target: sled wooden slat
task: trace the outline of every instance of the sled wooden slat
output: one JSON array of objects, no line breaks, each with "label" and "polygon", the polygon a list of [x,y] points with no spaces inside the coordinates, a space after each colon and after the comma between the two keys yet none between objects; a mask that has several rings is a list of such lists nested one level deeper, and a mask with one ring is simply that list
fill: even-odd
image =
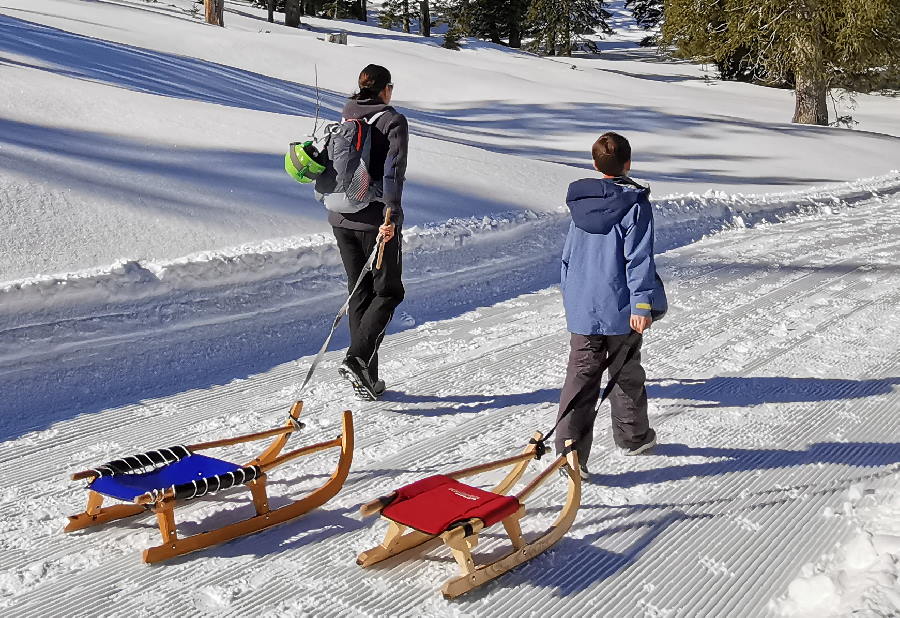
[{"label": "sled wooden slat", "polygon": [[196,451],[222,447],[254,441],[274,436],[288,435],[295,431],[295,427],[285,427],[281,428],[277,428],[243,436],[232,438],[213,441],[187,446],[190,451]]},{"label": "sled wooden slat", "polygon": [[475,466],[447,474],[448,477],[456,479],[463,478],[490,471],[503,468],[512,464],[516,464],[522,462],[526,462],[534,457],[532,453],[524,453],[519,455],[514,456],[493,462],[488,463]]},{"label": "sled wooden slat", "polygon": [[91,490],[89,494],[87,509],[82,513],[68,517],[68,523],[64,529],[65,533],[75,531],[143,513],[147,510],[141,506],[130,504],[120,504],[102,508],[103,496]]}]

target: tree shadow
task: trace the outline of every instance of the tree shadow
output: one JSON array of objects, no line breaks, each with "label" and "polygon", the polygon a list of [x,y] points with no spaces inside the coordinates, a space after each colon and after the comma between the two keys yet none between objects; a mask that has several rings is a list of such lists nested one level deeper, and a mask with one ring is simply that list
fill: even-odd
[{"label": "tree shadow", "polygon": [[[733,516],[732,513],[703,512],[689,515],[681,509],[711,506],[734,498],[683,503],[631,504],[622,506],[583,503],[571,532],[545,554],[507,576],[513,582],[528,582],[543,588],[553,588],[556,596],[565,597],[582,592],[599,581],[614,577],[637,562],[641,556],[669,527],[683,522]],[[647,483],[662,483],[702,476],[715,476],[740,471],[748,471],[821,464],[834,464],[869,468],[890,466],[900,462],[900,443],[830,443],[816,443],[802,451],[776,449],[696,448],[681,444],[664,444],[655,448],[652,455],[660,457],[707,457],[715,461],[609,475],[592,474],[590,483],[604,486],[625,488]],[[631,542],[625,551],[616,552],[597,547],[596,543],[608,537],[641,529],[646,531]],[[784,495],[786,487],[779,485],[775,488],[754,492],[761,497],[776,491],[781,495],[754,503],[746,508],[780,504],[790,499]],[[642,512],[650,513],[662,511],[659,517],[645,517],[618,525],[609,525]],[[529,508],[529,514],[557,512],[559,507]],[[490,592],[489,588],[468,596],[471,601],[479,601]],[[580,530],[595,530],[579,538],[574,538]],[[597,516],[590,512],[599,510],[603,513]]]},{"label": "tree shadow", "polygon": [[[602,126],[635,135],[652,134],[655,138],[671,136],[671,143],[658,146],[654,155],[670,169],[641,171],[644,179],[657,182],[692,182],[719,185],[791,185],[832,182],[837,178],[824,169],[819,176],[765,174],[742,173],[726,168],[697,166],[695,160],[713,160],[722,135],[749,137],[750,144],[763,140],[755,151],[745,149],[748,160],[761,157],[772,158],[769,137],[779,134],[795,137],[797,156],[820,143],[822,137],[835,137],[834,129],[804,125],[778,124],[725,115],[695,115],[638,105],[578,102],[547,104],[520,104],[501,100],[467,104],[464,108],[405,109],[413,134],[444,140],[504,154],[528,157],[588,169],[587,154],[552,145],[552,139],[534,139],[539,136],[564,138],[575,134],[594,135]],[[33,68],[146,93],[290,115],[313,116],[317,97],[312,87],[216,63],[86,37],[0,15],[0,50],[38,60],[51,66],[29,63]],[[321,89],[322,106],[337,118],[345,100],[343,95]],[[894,137],[856,130],[853,137],[858,142],[862,135],[885,144],[897,142]],[[699,157],[685,156],[685,140]],[[386,38],[393,35],[358,33],[360,37]],[[434,44],[418,38],[399,37],[420,44]]]},{"label": "tree shadow", "polygon": [[804,450],[720,448],[714,447],[692,447],[681,443],[660,444],[653,449],[652,455],[660,457],[700,457],[715,460],[643,470],[626,471],[615,474],[592,474],[591,482],[606,486],[626,488],[651,483],[661,483],[700,477],[706,477],[746,471],[795,467],[813,464],[838,464],[857,467],[874,467],[887,466],[900,462],[900,443],[852,442],[823,442],[813,444]]},{"label": "tree shadow", "polygon": [[678,75],[650,73],[643,73],[631,72],[623,70],[608,68],[597,68],[596,70],[632,78],[667,83],[700,82],[704,82],[703,77],[682,74]]},{"label": "tree shadow", "polygon": [[894,386],[900,384],[900,378],[892,378],[861,380],[818,378],[769,377],[739,377],[727,376],[702,379],[655,380],[647,385],[648,397],[656,399],[690,399],[699,403],[690,403],[692,408],[713,407],[736,407],[751,406],[768,403],[791,403],[854,399],[878,396],[892,393]]},{"label": "tree shadow", "polygon": [[504,394],[438,395],[433,396],[409,393],[401,391],[387,391],[381,400],[388,403],[419,404],[448,403],[452,405],[414,409],[389,408],[392,412],[412,416],[433,417],[464,413],[477,413],[492,409],[499,409],[527,405],[535,405],[558,402],[560,389],[541,389],[536,391],[525,393]]},{"label": "tree shadow", "polygon": [[[99,27],[111,30],[121,30],[121,28],[97,22],[78,19],[71,17],[45,12],[30,10],[15,7],[0,6],[0,10],[9,10],[21,13],[35,15],[57,19]],[[16,19],[9,16],[5,16],[11,19]],[[0,18],[4,17],[1,14]]]},{"label": "tree shadow", "polygon": [[[567,536],[548,551],[558,556],[545,558],[553,561],[554,568],[547,568],[539,563],[541,557],[523,569],[519,578],[541,588],[554,589],[553,595],[561,597],[571,596],[583,591],[598,582],[615,576],[636,563],[644,552],[671,526],[681,521],[710,518],[712,515],[697,515],[691,516],[677,510],[666,513],[662,517],[604,528],[579,538]],[[643,530],[642,534],[631,542],[624,551],[616,552],[597,547],[595,543],[616,534],[633,532],[637,530]],[[580,530],[604,524],[609,518],[604,517],[597,520],[580,520],[577,525]],[[566,556],[563,561],[559,556]]]},{"label": "tree shadow", "polygon": [[[107,84],[138,92],[280,114],[314,116],[317,98],[315,88],[249,71],[196,58],[171,54],[84,36],[0,14],[0,51],[35,59],[43,64],[30,63],[32,68],[68,77]],[[318,95],[323,106],[333,108],[336,114],[342,107],[345,97],[329,90],[320,89]]]},{"label": "tree shadow", "polygon": [[263,153],[156,146],[140,141],[106,135],[96,132],[42,126],[0,118],[0,160],[5,168],[28,176],[34,174],[34,155],[46,157],[56,163],[48,173],[62,186],[82,189],[90,195],[102,195],[134,202],[138,190],[140,204],[145,208],[152,207],[192,219],[198,216],[210,222],[220,222],[223,215],[223,204],[258,204],[257,208],[287,214],[301,213],[311,218],[321,218],[322,207],[310,194],[300,193],[295,184],[283,171],[283,155]]}]

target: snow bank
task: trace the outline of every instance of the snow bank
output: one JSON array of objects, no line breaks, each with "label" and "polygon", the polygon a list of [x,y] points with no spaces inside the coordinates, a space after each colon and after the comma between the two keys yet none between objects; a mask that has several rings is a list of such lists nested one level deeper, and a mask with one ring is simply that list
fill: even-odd
[{"label": "snow bank", "polygon": [[824,616],[843,616],[859,612],[875,616],[900,616],[900,474],[896,471],[883,478],[853,485],[848,489],[841,513],[827,509],[822,517],[847,519],[855,525],[857,532],[817,564],[808,564],[803,567],[801,575],[791,582],[786,595],[772,604],[772,609],[781,615],[820,618]]},{"label": "snow bank", "polygon": [[[216,251],[200,252],[169,261],[122,261],[103,268],[27,278],[0,284],[0,316],[74,306],[83,303],[150,301],[154,297],[227,286],[241,286],[286,277],[299,279],[341,274],[339,253],[332,237],[318,234],[312,236],[283,238]],[[686,242],[719,229],[745,226],[795,215],[828,212],[874,196],[900,191],[900,171],[888,175],[860,180],[829,188],[813,188],[806,191],[761,195],[748,195],[713,192],[664,197],[654,201],[658,235],[669,242]],[[526,210],[473,218],[452,219],[433,225],[412,227],[404,231],[404,250],[412,262],[425,256],[435,262],[435,254],[453,251],[470,244],[506,243],[538,227],[566,223],[567,213],[542,213]]]}]

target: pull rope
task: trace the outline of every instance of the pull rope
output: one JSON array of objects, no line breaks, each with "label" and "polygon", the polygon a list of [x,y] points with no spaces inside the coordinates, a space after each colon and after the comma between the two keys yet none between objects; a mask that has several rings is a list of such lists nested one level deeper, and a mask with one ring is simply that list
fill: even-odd
[{"label": "pull rope", "polygon": [[[340,322],[349,309],[349,305],[353,296],[359,288],[366,275],[373,270],[373,265],[382,252],[384,247],[383,235],[380,231],[376,237],[375,245],[364,265],[360,274],[346,300],[335,317],[330,331],[316,356],[312,362],[304,380],[297,394],[298,399],[310,382],[314,373],[329,345]],[[390,223],[391,208],[386,208],[385,213],[385,224]],[[381,269],[380,260],[376,268]]]},{"label": "pull rope", "polygon": [[[609,396],[616,385],[623,369],[633,358],[637,351],[641,335],[635,331],[631,331],[625,344],[614,358],[609,356],[601,363],[600,369],[601,373],[613,365],[614,360],[622,360],[621,364],[615,373],[611,375],[604,389],[595,409],[599,409]],[[574,408],[575,400],[573,399],[550,430],[539,440],[532,438],[529,443],[536,445],[535,452],[535,459],[540,459],[547,451],[546,443],[551,437],[563,419],[571,413]],[[559,454],[566,454],[575,448],[575,444],[568,446],[566,452]]]},{"label": "pull rope", "polygon": [[302,394],[310,382],[315,371],[328,347],[339,324],[348,311],[350,302],[354,294],[358,289],[366,275],[372,271],[374,262],[377,257],[382,236],[380,233],[376,240],[376,245],[364,265],[361,273],[349,295],[335,317],[330,331],[328,335],[310,366],[305,378],[297,394],[297,397]]},{"label": "pull rope", "polygon": [[311,137],[315,138],[318,129],[318,125],[320,109],[320,93],[318,83],[317,64],[314,64],[315,85],[316,97],[316,103],[314,124],[313,131]]}]

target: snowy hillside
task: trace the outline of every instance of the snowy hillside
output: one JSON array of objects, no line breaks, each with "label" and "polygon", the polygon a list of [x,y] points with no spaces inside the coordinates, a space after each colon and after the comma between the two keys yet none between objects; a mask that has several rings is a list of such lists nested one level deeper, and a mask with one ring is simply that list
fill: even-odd
[{"label": "snowy hillside", "polygon": [[[6,0],[0,7],[0,456],[7,473],[0,497],[0,616],[675,616],[900,616],[900,318],[900,250],[900,98],[859,96],[855,130],[791,125],[792,92],[713,80],[701,66],[660,60],[617,6],[615,35],[600,42],[601,57],[545,58],[475,40],[456,53],[430,40],[365,24],[304,18],[305,28],[288,30],[242,0],[226,2],[225,29],[202,24],[191,0]],[[388,331],[381,365],[389,393],[378,403],[359,403],[335,373],[348,339],[342,328],[307,393],[303,443],[333,438],[342,408],[355,411],[357,450],[344,490],[324,507],[278,528],[153,567],[140,564],[139,551],[158,540],[152,515],[64,536],[64,516],[84,509],[84,491],[68,474],[126,453],[256,431],[282,422],[347,290],[342,266],[322,207],[281,169],[285,146],[312,131],[318,96],[324,120],[336,119],[362,65],[381,63],[392,69],[396,104],[411,120],[410,163],[404,201],[404,302]],[[671,314],[649,332],[644,346],[653,424],[661,441],[650,457],[617,457],[602,411],[581,510],[569,535],[543,556],[453,603],[435,592],[456,566],[449,554],[433,546],[365,572],[354,563],[357,552],[378,543],[385,526],[357,518],[358,505],[423,476],[517,453],[535,430],[548,428],[555,414],[568,345],[558,288],[560,251],[569,220],[563,199],[568,182],[591,174],[588,147],[605,130],[621,131],[635,147],[634,176],[652,184],[658,261],[670,295]],[[242,489],[187,504],[180,532],[239,519],[251,507]],[[270,488],[279,504],[317,485],[334,464],[327,454],[273,473]],[[561,480],[537,495],[522,524],[528,537],[552,522],[564,493]],[[502,533],[489,529],[477,551],[498,556]],[[349,32],[349,46],[327,44],[322,38],[337,28]]]},{"label": "snowy hillside", "polygon": [[[286,145],[312,131],[316,68],[326,117],[334,119],[360,68],[372,60],[388,66],[394,72],[395,103],[409,115],[413,132],[408,187],[408,223],[415,224],[522,209],[558,211],[561,188],[588,169],[586,151],[598,131],[617,129],[632,139],[636,154],[634,174],[652,184],[656,196],[690,191],[765,192],[800,188],[884,174],[900,162],[900,122],[895,99],[860,97],[856,131],[790,125],[792,93],[740,84],[708,82],[697,66],[647,61],[650,53],[625,40],[598,60],[545,59],[487,44],[472,44],[462,53],[441,49],[437,41],[350,22],[339,25],[350,32],[350,46],[331,45],[321,40],[336,24],[308,18],[309,31],[265,23],[264,12],[240,3],[230,4],[225,29],[207,26],[189,15],[190,0],[81,2],[73,0],[9,0],[0,11],[0,47],[3,87],[1,94],[0,168],[5,170],[0,193],[17,206],[0,211],[1,228],[16,230],[0,237],[0,281],[109,265],[119,260],[178,258],[197,251],[234,247],[249,242],[328,231],[319,205],[280,169]],[[37,240],[56,238],[52,248]]]}]

